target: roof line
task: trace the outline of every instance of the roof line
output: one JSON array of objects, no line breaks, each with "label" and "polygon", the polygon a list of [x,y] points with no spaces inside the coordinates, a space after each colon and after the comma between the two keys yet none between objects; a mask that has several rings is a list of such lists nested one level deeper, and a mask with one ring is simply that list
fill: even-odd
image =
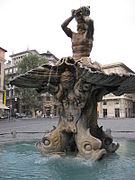
[{"label": "roof line", "polygon": [[35,50],[28,50],[24,51],[14,54],[13,54],[8,57],[12,57],[22,54],[29,52],[34,51],[38,54],[39,54],[37,50],[33,49]]},{"label": "roof line", "polygon": [[6,52],[8,51],[3,48],[1,46],[0,49]]},{"label": "roof line", "polygon": [[122,62],[116,62],[114,63],[113,63],[102,65],[103,70],[104,69],[109,67],[113,67],[111,66],[115,67],[119,65],[124,67],[128,70],[133,73],[135,73],[133,70],[132,70]]}]

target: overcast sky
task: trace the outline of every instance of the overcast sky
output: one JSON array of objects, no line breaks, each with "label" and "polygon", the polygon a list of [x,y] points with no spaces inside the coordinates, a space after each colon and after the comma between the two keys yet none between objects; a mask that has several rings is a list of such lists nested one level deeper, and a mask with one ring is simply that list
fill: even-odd
[{"label": "overcast sky", "polygon": [[[9,56],[13,53],[17,53],[26,50],[27,48],[32,49],[36,49],[40,53],[46,52],[48,50],[52,53],[59,58],[66,56],[72,56],[71,41],[61,29],[61,25],[65,19],[71,15],[71,10],[78,8],[85,5],[90,5],[91,9],[91,17],[94,21],[94,40],[93,49],[91,53],[91,57],[92,61],[97,61],[102,64],[105,64],[117,62],[122,62],[130,68],[135,71],[135,0],[56,0],[0,0],[0,46],[7,50],[6,59],[10,59]],[[76,23],[74,20],[71,24],[70,28],[75,31],[76,29]]]}]

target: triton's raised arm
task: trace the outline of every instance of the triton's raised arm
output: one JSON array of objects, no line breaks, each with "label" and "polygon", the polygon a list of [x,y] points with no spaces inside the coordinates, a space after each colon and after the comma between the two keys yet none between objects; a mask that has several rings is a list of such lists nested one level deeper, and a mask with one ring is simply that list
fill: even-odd
[{"label": "triton's raised arm", "polygon": [[66,34],[68,37],[72,38],[72,30],[71,29],[67,27],[70,22],[72,21],[75,16],[75,12],[73,9],[72,14],[68,19],[67,19],[63,22],[61,26],[63,30]]}]

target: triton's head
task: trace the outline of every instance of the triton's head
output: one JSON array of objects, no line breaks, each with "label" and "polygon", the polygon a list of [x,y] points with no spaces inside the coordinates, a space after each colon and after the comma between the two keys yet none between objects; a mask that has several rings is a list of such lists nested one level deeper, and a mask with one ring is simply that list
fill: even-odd
[{"label": "triton's head", "polygon": [[88,26],[87,28],[85,21],[84,23],[84,18],[82,17],[87,16],[91,15],[90,14],[90,9],[89,8],[91,7],[87,6],[89,7],[82,6],[84,7],[80,7],[80,8],[76,10],[75,14],[75,18],[78,24],[77,23],[77,28],[78,32],[80,30],[87,30]]},{"label": "triton's head", "polygon": [[90,6],[82,6],[84,7],[80,7],[80,8],[76,10],[76,17],[81,16],[89,16],[90,14]]}]

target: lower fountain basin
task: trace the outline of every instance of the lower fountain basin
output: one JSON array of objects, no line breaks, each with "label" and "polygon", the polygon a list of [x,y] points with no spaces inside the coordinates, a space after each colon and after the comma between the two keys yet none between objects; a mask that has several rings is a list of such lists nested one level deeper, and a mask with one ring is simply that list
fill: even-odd
[{"label": "lower fountain basin", "polygon": [[0,180],[11,179],[33,179],[37,180],[38,179],[43,180],[41,179],[48,180],[71,180],[75,179],[80,180],[84,179],[87,180],[102,180],[100,179],[109,180],[116,179],[126,180],[128,179],[133,180],[135,176],[135,170],[134,172],[135,162],[135,141],[119,139],[116,139],[120,146],[117,152],[113,154],[106,157],[100,161],[95,162],[91,162],[91,161],[78,158],[70,157],[72,156],[66,157],[60,157],[56,155],[50,156],[42,156],[35,148],[35,143],[24,143],[18,144],[6,145],[0,148]]}]

